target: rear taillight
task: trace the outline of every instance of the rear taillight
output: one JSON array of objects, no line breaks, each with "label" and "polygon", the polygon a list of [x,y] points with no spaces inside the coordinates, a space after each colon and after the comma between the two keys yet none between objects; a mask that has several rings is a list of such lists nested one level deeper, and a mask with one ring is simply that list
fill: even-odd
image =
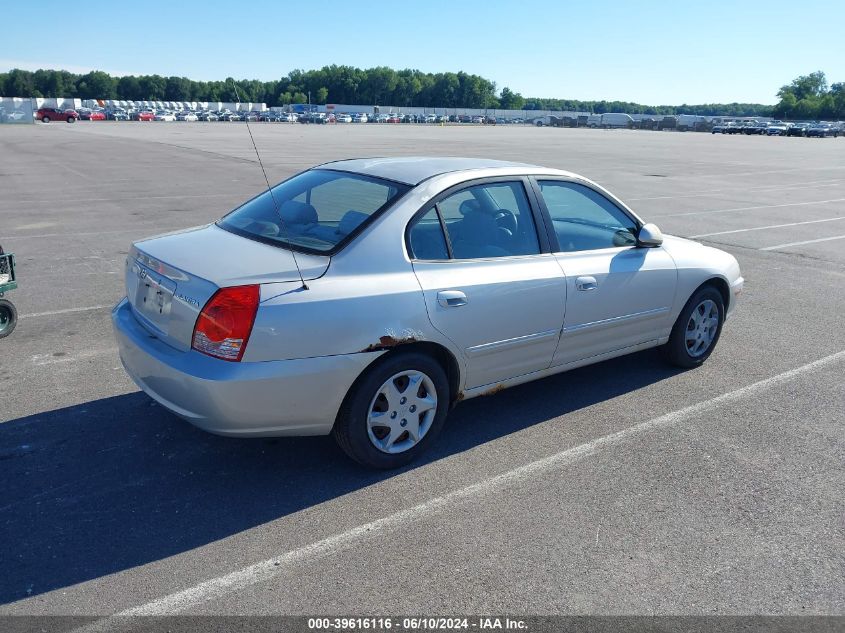
[{"label": "rear taillight", "polygon": [[248,285],[220,289],[209,300],[201,312],[195,325],[192,342],[192,348],[207,355],[226,360],[237,362],[242,359],[254,322],[259,302],[260,290],[258,285]]}]

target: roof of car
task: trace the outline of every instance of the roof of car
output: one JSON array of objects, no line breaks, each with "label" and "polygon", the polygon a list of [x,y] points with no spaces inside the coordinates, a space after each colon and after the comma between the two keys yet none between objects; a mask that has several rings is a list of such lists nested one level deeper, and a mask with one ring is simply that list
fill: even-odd
[{"label": "roof of car", "polygon": [[446,173],[458,171],[497,168],[541,169],[529,164],[488,159],[452,157],[396,157],[364,158],[343,160],[322,164],[321,168],[352,172],[395,181],[415,186],[426,179]]}]

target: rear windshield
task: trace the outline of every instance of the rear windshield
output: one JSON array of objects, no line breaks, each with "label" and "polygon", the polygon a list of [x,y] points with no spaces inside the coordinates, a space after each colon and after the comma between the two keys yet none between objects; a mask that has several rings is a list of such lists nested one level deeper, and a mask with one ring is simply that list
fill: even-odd
[{"label": "rear windshield", "polygon": [[217,225],[232,232],[264,242],[297,247],[307,250],[322,252],[332,251],[358,228],[408,190],[409,186],[356,174],[315,168],[296,176],[274,187],[271,196],[268,190],[249,201],[220,220]]}]

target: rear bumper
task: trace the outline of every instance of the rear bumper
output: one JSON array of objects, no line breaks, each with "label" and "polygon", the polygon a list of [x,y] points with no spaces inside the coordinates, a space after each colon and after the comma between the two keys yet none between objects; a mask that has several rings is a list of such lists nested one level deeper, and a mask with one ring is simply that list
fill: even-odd
[{"label": "rear bumper", "polygon": [[123,299],[112,311],[112,320],[121,360],[128,374],[142,390],[164,407],[203,430],[220,435],[248,436],[321,435],[330,432],[342,401],[354,381],[369,364],[383,352],[365,353],[268,362],[236,363],[216,359],[192,350],[184,352],[175,349],[149,334],[133,316],[127,300]]}]

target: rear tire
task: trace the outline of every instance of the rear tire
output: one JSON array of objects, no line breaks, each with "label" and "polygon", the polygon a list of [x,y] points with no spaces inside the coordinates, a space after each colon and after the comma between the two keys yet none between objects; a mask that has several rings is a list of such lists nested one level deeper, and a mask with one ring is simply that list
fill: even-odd
[{"label": "rear tire", "polygon": [[684,307],[674,325],[669,340],[662,348],[666,360],[672,364],[686,369],[697,367],[704,363],[715,348],[720,336],[725,316],[724,302],[721,294],[715,287],[707,285],[701,288],[690,298]]},{"label": "rear tire", "polygon": [[355,383],[341,406],[332,433],[339,446],[347,455],[360,464],[374,469],[394,469],[409,463],[429,448],[443,428],[450,403],[449,383],[444,369],[431,357],[420,353],[397,351],[377,360]]},{"label": "rear tire", "polygon": [[0,299],[0,339],[4,338],[10,335],[15,328],[17,320],[17,312],[15,306],[9,301],[4,299]]}]

